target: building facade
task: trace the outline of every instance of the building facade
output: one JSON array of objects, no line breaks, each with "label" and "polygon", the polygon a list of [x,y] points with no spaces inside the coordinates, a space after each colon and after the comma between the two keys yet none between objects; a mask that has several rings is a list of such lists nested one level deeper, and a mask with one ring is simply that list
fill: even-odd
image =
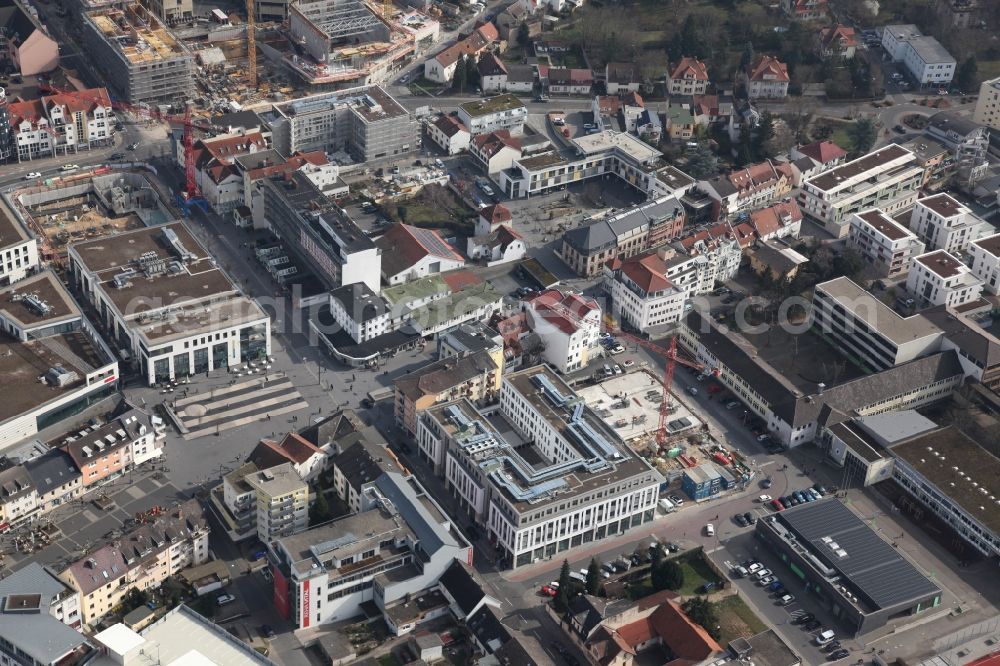
[{"label": "building facade", "polygon": [[995,234],[990,236],[973,241],[969,247],[969,253],[971,257],[971,268],[974,275],[984,283],[984,289],[990,293],[994,294],[998,293],[998,283],[1000,283],[1000,234]]},{"label": "building facade", "polygon": [[266,544],[283,537],[303,531],[308,527],[310,495],[309,486],[299,475],[291,463],[284,463],[279,465],[248,474],[244,477],[244,481],[254,492],[254,501],[256,509],[256,529],[259,540]]},{"label": "building facade", "polygon": [[895,277],[908,272],[912,258],[924,252],[925,244],[918,239],[916,234],[896,222],[877,209],[853,214],[850,219],[850,230],[848,236],[848,246],[858,251],[879,277]]},{"label": "building facade", "polygon": [[992,129],[1000,131],[1000,77],[983,81],[980,86],[979,95],[977,100],[973,117],[974,122],[987,126]]},{"label": "building facade", "polygon": [[542,354],[544,361],[564,374],[586,367],[597,351],[602,318],[601,308],[595,299],[574,294],[564,294],[557,290],[549,290],[525,300],[523,305],[529,327],[541,340],[544,347]]},{"label": "building facade", "polygon": [[980,298],[983,288],[983,282],[977,278],[971,269],[951,254],[941,249],[915,257],[907,277],[906,284],[907,292],[913,295],[920,307],[929,307],[939,305],[956,307],[975,301]]},{"label": "building facade", "polygon": [[946,192],[917,200],[909,221],[909,226],[924,242],[929,250],[943,250],[952,254],[965,252],[971,242],[985,235],[992,227]]},{"label": "building facade", "polygon": [[469,131],[471,135],[475,136],[499,130],[507,130],[515,134],[522,132],[528,113],[527,109],[521,99],[511,93],[460,104],[458,110],[458,119]]}]

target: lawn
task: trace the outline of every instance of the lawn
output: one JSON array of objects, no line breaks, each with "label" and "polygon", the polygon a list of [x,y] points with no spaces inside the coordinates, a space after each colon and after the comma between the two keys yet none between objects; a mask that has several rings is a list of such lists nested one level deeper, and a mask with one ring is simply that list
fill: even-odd
[{"label": "lawn", "polygon": [[419,227],[430,228],[444,228],[456,233],[471,235],[475,224],[477,213],[463,203],[450,189],[434,184],[425,187],[415,196],[398,202],[384,204],[383,209],[392,220]]},{"label": "lawn", "polygon": [[728,645],[734,638],[754,636],[767,628],[765,624],[746,604],[739,595],[731,595],[714,604],[718,616],[721,629],[721,637],[719,641],[720,645]]},{"label": "lawn", "polygon": [[711,582],[720,583],[719,579],[703,560],[700,557],[695,556],[679,560],[679,563],[684,573],[684,583],[681,588],[676,592],[681,595],[689,595],[698,594],[697,590],[706,582]]}]

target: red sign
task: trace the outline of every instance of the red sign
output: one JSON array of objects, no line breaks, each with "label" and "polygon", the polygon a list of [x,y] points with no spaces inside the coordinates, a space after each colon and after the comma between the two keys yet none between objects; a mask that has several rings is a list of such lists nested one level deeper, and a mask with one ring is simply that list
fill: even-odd
[{"label": "red sign", "polygon": [[115,381],[117,377],[113,375],[106,378],[103,383],[110,383]]},{"label": "red sign", "polygon": [[306,628],[309,626],[310,614],[310,582],[308,579],[302,582],[302,595],[301,628]]},{"label": "red sign", "polygon": [[474,549],[471,545],[467,550],[467,562],[468,566],[472,567],[473,565]]},{"label": "red sign", "polygon": [[284,576],[279,567],[273,566],[271,568],[273,576],[273,585],[274,605],[280,616],[285,619],[290,619],[291,613],[289,598],[289,581]]}]

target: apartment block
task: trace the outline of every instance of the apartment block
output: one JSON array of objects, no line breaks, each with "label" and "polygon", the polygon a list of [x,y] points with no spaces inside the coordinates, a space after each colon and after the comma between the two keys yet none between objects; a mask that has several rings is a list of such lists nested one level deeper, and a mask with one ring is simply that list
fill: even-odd
[{"label": "apartment block", "polygon": [[850,221],[850,229],[848,237],[848,246],[858,251],[879,277],[895,277],[906,273],[909,269],[912,258],[924,252],[925,245],[914,233],[877,209],[852,214]]},{"label": "apartment block", "polygon": [[975,301],[980,298],[984,286],[982,281],[974,275],[971,269],[955,257],[944,250],[938,250],[918,256],[914,259],[907,277],[906,286],[907,291],[914,296],[919,307],[929,307],[939,305],[957,307]]},{"label": "apartment block", "polygon": [[924,174],[912,152],[894,143],[808,179],[803,183],[797,200],[804,214],[820,223],[837,238],[844,238],[850,230],[850,216],[855,213],[875,208],[890,216],[911,207],[915,203]]},{"label": "apartment block", "polygon": [[252,298],[246,297],[180,221],[165,225],[143,228],[100,239],[71,244],[68,248],[70,282],[101,315],[105,329],[114,332],[114,342],[149,384],[164,382],[265,357],[270,354],[270,318]]},{"label": "apartment block", "polygon": [[38,247],[36,240],[18,220],[16,214],[11,210],[6,201],[0,201],[0,287],[8,285],[29,276],[39,265]]},{"label": "apartment block", "polygon": [[505,94],[497,96],[460,104],[458,111],[458,119],[468,130],[473,137],[482,134],[504,129],[516,134],[521,132],[528,115],[527,109],[523,101],[517,96],[510,94]]},{"label": "apartment block", "polygon": [[976,215],[967,207],[945,192],[917,200],[908,225],[925,243],[929,250],[943,250],[952,254],[965,252],[971,242],[979,239],[992,229],[990,225]]},{"label": "apartment block", "polygon": [[683,57],[677,64],[670,69],[667,81],[669,95],[704,95],[710,82],[706,64],[696,58],[688,57]]},{"label": "apartment block", "polygon": [[320,151],[330,154],[343,151],[359,162],[398,158],[418,151],[420,146],[420,126],[414,117],[380,86],[372,85],[325,93],[275,105],[271,124],[274,146],[281,154],[289,155],[297,151],[305,152]]},{"label": "apartment block", "polygon": [[971,268],[974,275],[984,283],[984,288],[988,293],[997,294],[1000,282],[1000,234],[996,234],[973,241],[968,249],[971,257]]},{"label": "apartment block", "polygon": [[499,411],[484,417],[467,399],[437,406],[421,415],[418,437],[421,454],[444,472],[445,483],[470,519],[485,527],[505,567],[517,568],[576,547],[620,535],[652,521],[662,476],[628,447],[545,365],[510,373],[504,380]]},{"label": "apartment block", "polygon": [[750,99],[781,99],[787,97],[790,80],[787,65],[774,57],[766,55],[760,55],[752,63],[748,64],[744,73],[747,89],[747,93]]},{"label": "apartment block", "polygon": [[913,79],[922,87],[947,87],[954,77],[956,69],[956,61],[944,47],[933,37],[921,35],[915,25],[888,25],[882,31],[882,46],[895,62],[902,62]]},{"label": "apartment block", "polygon": [[256,530],[259,540],[266,544],[276,539],[303,531],[308,527],[308,511],[310,499],[309,486],[299,475],[291,463],[285,463],[261,470],[246,475],[242,481],[254,491],[254,501],[256,508]]},{"label": "apartment block", "polygon": [[973,118],[974,122],[987,126],[995,130],[1000,130],[1000,77],[981,82]]},{"label": "apartment block", "polygon": [[543,347],[542,360],[561,372],[566,374],[585,367],[597,353],[602,317],[601,309],[596,299],[574,294],[565,294],[552,288],[524,301],[523,308],[527,316],[528,327],[541,339]]},{"label": "apartment block", "polygon": [[675,285],[667,278],[667,264],[659,252],[654,251],[607,263],[605,270],[604,288],[611,296],[611,314],[619,323],[646,333],[652,328],[669,324],[680,320],[688,294],[686,290]]},{"label": "apartment block", "polygon": [[22,161],[73,153],[96,146],[107,145],[111,142],[115,120],[111,103],[106,88],[98,88],[67,93],[59,93],[26,101],[13,102],[7,105],[11,131],[16,149],[18,161]]},{"label": "apartment block", "polygon": [[132,103],[166,104],[181,103],[194,96],[194,57],[183,43],[177,40],[173,35],[149,9],[137,2],[120,8],[100,9],[82,13],[83,37],[91,62],[101,71],[117,97]]},{"label": "apartment block", "polygon": [[769,160],[736,170],[729,174],[709,180],[699,181],[698,188],[709,196],[713,202],[713,219],[720,220],[730,219],[741,213],[764,207],[772,202],[789,194],[792,188],[793,174],[789,164]]}]

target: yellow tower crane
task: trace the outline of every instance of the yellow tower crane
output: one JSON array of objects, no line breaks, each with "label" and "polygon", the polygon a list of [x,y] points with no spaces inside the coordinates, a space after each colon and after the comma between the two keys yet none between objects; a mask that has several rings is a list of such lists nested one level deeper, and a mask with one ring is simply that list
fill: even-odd
[{"label": "yellow tower crane", "polygon": [[247,46],[248,56],[247,83],[250,90],[256,89],[257,85],[256,49],[255,44],[255,24],[253,0],[246,0],[247,18]]}]

